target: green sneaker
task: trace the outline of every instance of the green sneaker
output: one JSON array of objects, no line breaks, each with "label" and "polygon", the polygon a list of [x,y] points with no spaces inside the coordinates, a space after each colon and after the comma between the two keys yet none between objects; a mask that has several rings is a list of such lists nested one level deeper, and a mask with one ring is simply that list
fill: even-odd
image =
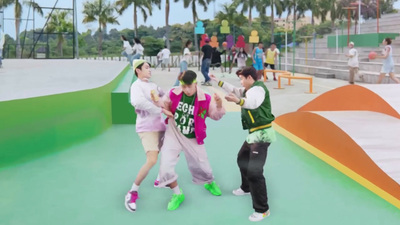
[{"label": "green sneaker", "polygon": [[169,203],[168,204],[168,210],[177,210],[175,209],[179,208],[180,204],[184,201],[185,197],[182,191],[183,190],[179,190],[181,191],[181,194],[173,194],[173,195]]},{"label": "green sneaker", "polygon": [[220,196],[222,193],[219,187],[215,182],[216,181],[212,181],[212,183],[208,184],[209,183],[204,184],[205,190],[206,188],[209,192],[210,190],[210,193],[216,196]]}]

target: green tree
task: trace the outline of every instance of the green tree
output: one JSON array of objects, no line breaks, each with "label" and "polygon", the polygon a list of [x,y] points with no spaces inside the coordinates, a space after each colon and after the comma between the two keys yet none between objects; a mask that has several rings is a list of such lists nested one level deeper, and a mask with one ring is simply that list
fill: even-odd
[{"label": "green tree", "polygon": [[57,33],[57,48],[61,57],[63,57],[63,44],[65,40],[65,33],[69,33],[73,32],[73,24],[72,20],[71,13],[64,10],[64,11],[59,10],[55,10],[54,12],[50,14],[50,12],[46,17],[46,19],[49,19],[46,29],[46,32],[55,33]]},{"label": "green tree", "polygon": [[2,6],[6,8],[14,4],[15,29],[16,31],[16,58],[21,58],[20,34],[20,32],[21,16],[23,11],[22,6],[23,4],[31,7],[42,16],[43,16],[43,12],[40,6],[36,3],[32,1],[24,0],[25,1],[19,0],[2,0]]},{"label": "green tree", "polygon": [[144,21],[146,22],[148,17],[148,15],[152,16],[152,5],[154,2],[154,0],[116,0],[116,4],[118,8],[117,10],[120,15],[122,15],[128,7],[132,5],[133,7],[133,17],[134,29],[135,37],[138,37],[137,33],[138,25],[137,18],[137,14],[138,10],[140,10],[143,16]]},{"label": "green tree", "polygon": [[82,22],[86,24],[87,23],[95,22],[97,21],[99,26],[98,30],[99,34],[98,39],[98,55],[102,57],[102,49],[103,33],[103,29],[105,29],[108,23],[109,24],[116,24],[120,25],[117,19],[118,18],[113,15],[116,9],[114,5],[110,3],[106,0],[94,0],[90,2],[88,1],[83,4],[84,8],[83,10],[84,18]]},{"label": "green tree", "polygon": [[[198,4],[203,7],[204,11],[207,11],[208,7],[209,4],[215,0],[182,0],[183,2],[184,8],[188,8],[191,7],[193,20],[193,31],[196,24],[196,20],[197,22],[198,16],[196,6]],[[198,35],[194,34],[194,41],[196,49],[196,50],[200,49],[198,47],[198,43],[197,36]],[[179,2],[181,0],[174,0],[175,2]]]}]

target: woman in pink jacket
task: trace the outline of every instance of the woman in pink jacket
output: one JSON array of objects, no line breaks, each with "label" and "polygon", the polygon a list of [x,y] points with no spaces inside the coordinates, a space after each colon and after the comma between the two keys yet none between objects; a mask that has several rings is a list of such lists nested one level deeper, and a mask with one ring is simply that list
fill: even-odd
[{"label": "woman in pink jacket", "polygon": [[205,119],[209,117],[214,120],[220,120],[225,113],[221,99],[218,95],[214,94],[213,99],[207,94],[197,87],[196,73],[190,70],[186,70],[179,78],[181,86],[174,88],[159,101],[155,95],[152,95],[152,99],[156,104],[165,109],[162,111],[169,111],[167,120],[168,126],[165,134],[164,141],[161,151],[162,152],[159,172],[160,180],[160,187],[169,186],[173,191],[173,195],[168,205],[168,210],[176,210],[183,201],[185,197],[177,182],[178,175],[175,172],[175,167],[179,159],[179,154],[183,151],[192,176],[192,181],[196,184],[204,184],[205,189],[217,196],[221,195],[221,191],[215,182],[204,145],[204,140],[206,137],[206,128]]}]

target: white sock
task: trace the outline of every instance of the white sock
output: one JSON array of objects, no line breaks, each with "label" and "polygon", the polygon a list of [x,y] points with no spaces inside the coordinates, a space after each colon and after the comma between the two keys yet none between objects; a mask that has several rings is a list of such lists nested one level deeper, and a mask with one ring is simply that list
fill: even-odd
[{"label": "white sock", "polygon": [[160,175],[158,173],[156,180],[159,181],[160,181]]},{"label": "white sock", "polygon": [[131,188],[131,191],[138,191],[139,190],[139,186],[134,183],[133,184]]},{"label": "white sock", "polygon": [[172,189],[175,195],[176,194],[181,194],[181,192],[179,186],[178,185],[174,188],[172,188]]}]

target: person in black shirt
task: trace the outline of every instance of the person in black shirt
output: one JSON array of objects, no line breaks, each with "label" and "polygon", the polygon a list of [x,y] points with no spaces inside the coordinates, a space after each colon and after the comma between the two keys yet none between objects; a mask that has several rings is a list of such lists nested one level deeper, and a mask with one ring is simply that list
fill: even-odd
[{"label": "person in black shirt", "polygon": [[214,70],[214,67],[221,67],[221,71],[223,74],[224,70],[224,67],[222,65],[221,58],[221,54],[222,56],[225,52],[225,50],[220,51],[220,50],[214,47],[213,50],[211,62],[211,66],[212,66]]},{"label": "person in black shirt", "polygon": [[211,63],[212,54],[213,50],[211,46],[209,45],[210,39],[206,37],[205,42],[206,44],[202,47],[201,51],[202,57],[201,71],[206,81],[202,82],[202,85],[208,86],[212,86],[210,82],[210,78],[208,74]]}]

